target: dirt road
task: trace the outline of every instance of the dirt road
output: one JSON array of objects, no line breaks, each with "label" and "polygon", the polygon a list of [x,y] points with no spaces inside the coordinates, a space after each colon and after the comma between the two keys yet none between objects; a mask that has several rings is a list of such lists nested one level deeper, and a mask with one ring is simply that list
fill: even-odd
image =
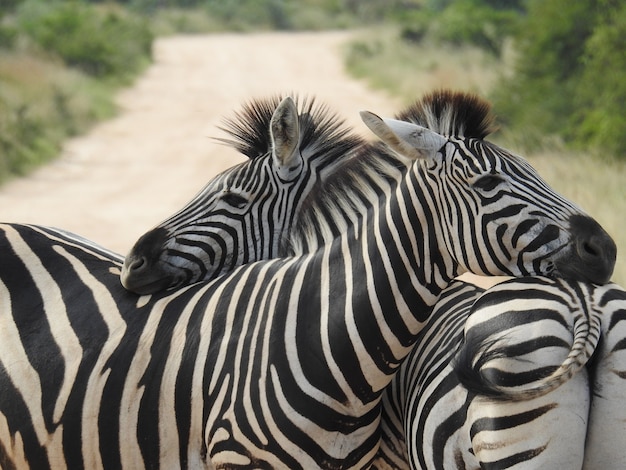
[{"label": "dirt road", "polygon": [[225,35],[163,38],[154,44],[155,62],[133,87],[120,93],[118,100],[121,111],[117,117],[96,127],[86,135],[67,142],[60,159],[25,178],[11,182],[0,189],[0,221],[33,223],[55,226],[77,233],[120,253],[125,253],[142,233],[185,204],[213,175],[243,159],[236,152],[213,141],[212,137],[224,136],[217,127],[223,117],[229,116],[249,99],[289,91],[318,97],[364,133],[368,132],[358,117],[358,110],[369,109],[378,113],[390,113],[398,107],[391,98],[371,91],[363,84],[349,78],[344,72],[339,49],[349,37],[348,32],[329,33]]}]

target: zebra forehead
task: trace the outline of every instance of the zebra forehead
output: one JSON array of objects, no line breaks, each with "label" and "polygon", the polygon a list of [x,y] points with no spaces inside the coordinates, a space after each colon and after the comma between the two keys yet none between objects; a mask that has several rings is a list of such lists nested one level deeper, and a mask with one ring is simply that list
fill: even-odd
[{"label": "zebra forehead", "polygon": [[477,95],[469,93],[449,90],[438,90],[426,95],[397,114],[397,119],[414,123],[432,130],[444,136],[483,139],[495,130],[494,117],[491,111],[491,104]]},{"label": "zebra forehead", "polygon": [[[227,133],[230,137],[214,139],[232,147],[252,160],[266,155],[272,150],[272,141],[270,133],[270,122],[277,107],[285,95],[277,95],[269,97],[253,99],[244,104],[241,110],[234,113],[233,117],[224,119],[219,129]],[[310,146],[315,146],[317,150],[326,151],[337,147],[337,152],[331,156],[336,156],[346,150],[345,144],[356,146],[360,141],[355,135],[351,135],[350,130],[339,115],[329,110],[326,105],[318,103],[314,97],[301,97],[297,95],[292,95],[298,111],[298,123],[300,127],[300,145],[299,149],[302,153]]]},{"label": "zebra forehead", "polygon": [[517,160],[508,160],[511,155],[507,150],[498,147],[490,142],[472,138],[468,139],[455,137],[450,137],[448,141],[455,146],[456,151],[445,156],[441,163],[448,163],[456,168],[461,169],[469,175],[470,174],[489,172],[499,172],[504,171],[509,161],[515,163]]}]

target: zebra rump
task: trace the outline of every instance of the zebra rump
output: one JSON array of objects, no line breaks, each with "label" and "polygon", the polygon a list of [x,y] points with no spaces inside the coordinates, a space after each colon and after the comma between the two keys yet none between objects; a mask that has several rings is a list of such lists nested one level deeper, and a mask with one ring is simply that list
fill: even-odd
[{"label": "zebra rump", "polygon": [[[546,302],[555,303],[551,293],[539,291],[536,284],[543,282],[547,284],[554,281],[533,279],[516,279],[502,283],[485,292],[474,304],[465,327],[464,340],[454,361],[454,370],[460,382],[471,392],[494,399],[516,401],[533,399],[551,392],[570,379],[588,363],[598,346],[602,330],[602,312],[580,310],[571,312],[571,325],[564,322],[564,315],[558,314],[558,310],[546,308]],[[566,357],[559,366],[551,363],[556,355],[545,353],[556,348],[559,352],[568,348],[568,331],[574,335]],[[520,297],[510,298],[511,292],[508,286],[513,283],[517,288],[532,281],[534,288],[519,292],[522,301],[526,296],[527,302],[519,302]],[[554,329],[538,331],[531,329],[534,322],[545,326],[547,319]],[[501,305],[511,305],[511,310],[503,313]],[[550,363],[542,363],[546,358],[550,358]],[[539,359],[540,363],[535,363],[535,358]]]},{"label": "zebra rump", "polygon": [[[626,447],[623,440],[626,409],[623,405],[626,399],[626,291],[615,284],[601,285],[538,277],[510,280],[485,292],[479,288],[457,280],[443,292],[427,325],[418,337],[415,347],[405,361],[384,395],[381,425],[382,438],[381,449],[373,465],[376,469],[507,468],[551,468],[626,469]],[[533,388],[560,368],[562,358],[572,355],[575,333],[579,315],[590,319],[589,324],[601,321],[601,341],[589,340],[587,345],[596,344],[591,360],[568,380],[550,391],[544,390],[524,400],[507,399],[507,391],[519,392],[518,388]],[[454,370],[459,364],[458,353],[465,348],[467,369],[474,372],[472,390],[463,385]],[[487,377],[501,388],[487,397],[479,368],[471,363],[480,361],[495,377]],[[491,362],[483,357],[488,354],[488,345],[502,353]],[[483,343],[474,344],[481,327],[494,335],[482,334]],[[463,345],[465,329],[474,333]],[[503,337],[500,345],[495,339],[500,333]],[[524,314],[524,310],[532,310],[536,315]],[[511,373],[498,375],[502,370]],[[591,355],[591,350],[581,356]]]}]

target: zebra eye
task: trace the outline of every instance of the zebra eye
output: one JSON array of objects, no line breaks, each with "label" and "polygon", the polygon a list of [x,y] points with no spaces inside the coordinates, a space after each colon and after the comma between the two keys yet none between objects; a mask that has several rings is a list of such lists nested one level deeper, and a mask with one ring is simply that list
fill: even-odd
[{"label": "zebra eye", "polygon": [[488,174],[481,177],[473,183],[473,187],[480,190],[487,192],[494,190],[504,179],[498,175],[492,174]]},{"label": "zebra eye", "polygon": [[222,200],[231,206],[240,209],[246,206],[248,200],[244,197],[238,194],[229,191],[225,191],[221,197]]}]

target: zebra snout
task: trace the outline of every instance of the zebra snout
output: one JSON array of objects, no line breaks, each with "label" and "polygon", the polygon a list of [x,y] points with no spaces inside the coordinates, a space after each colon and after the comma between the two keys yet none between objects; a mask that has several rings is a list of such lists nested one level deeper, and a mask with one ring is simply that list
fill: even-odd
[{"label": "zebra snout", "polygon": [[128,271],[131,272],[141,272],[148,264],[146,258],[142,256],[141,258],[131,260],[127,265],[127,262],[125,261],[124,265],[127,266]]},{"label": "zebra snout", "polygon": [[172,285],[172,275],[164,271],[159,262],[164,243],[167,238],[167,231],[162,228],[157,228],[148,232],[139,239],[126,257],[123,264],[120,278],[122,285],[128,290],[140,294],[151,294],[166,289]]},{"label": "zebra snout", "polygon": [[616,244],[607,232],[592,217],[576,215],[570,218],[570,229],[572,236],[572,247],[570,255],[560,262],[558,268],[560,274],[567,278],[598,284],[604,284],[610,280],[616,262],[617,250]]}]

